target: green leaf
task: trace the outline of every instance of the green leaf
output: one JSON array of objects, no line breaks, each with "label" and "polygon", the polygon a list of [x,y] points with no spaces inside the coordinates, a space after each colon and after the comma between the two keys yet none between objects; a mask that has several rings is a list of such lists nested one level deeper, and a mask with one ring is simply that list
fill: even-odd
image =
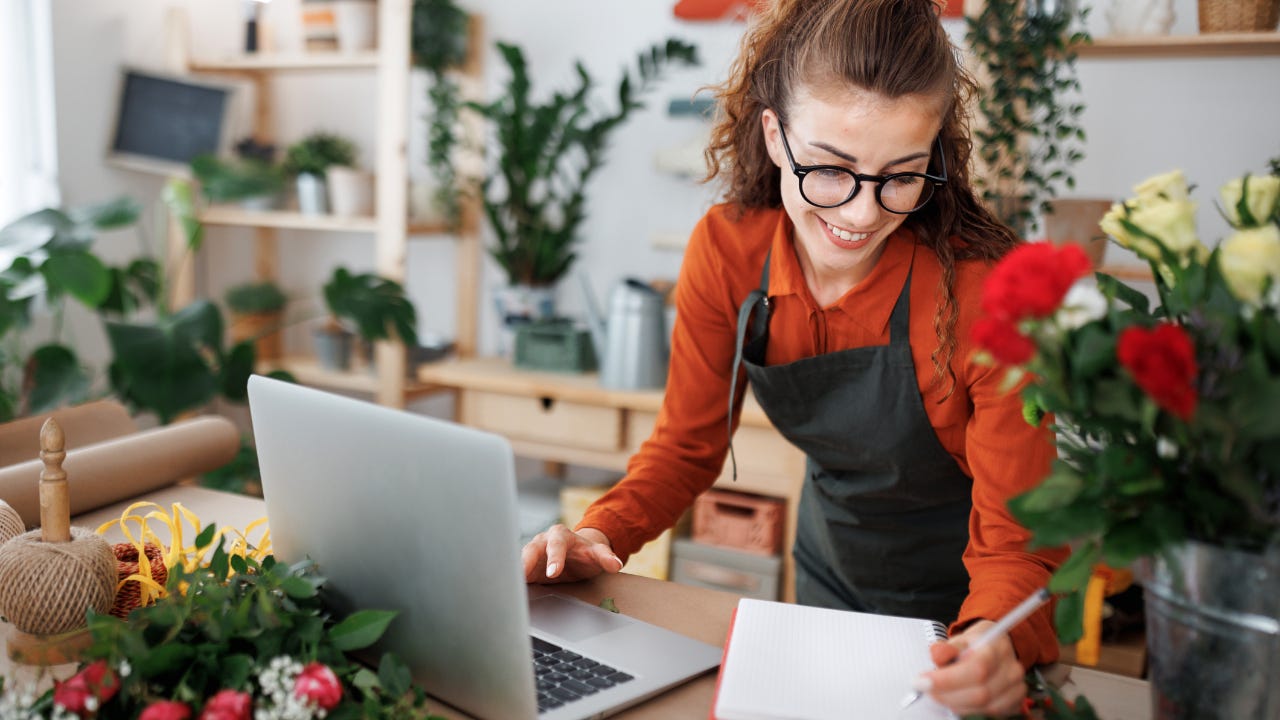
[{"label": "green leaf", "polygon": [[606,597],[598,604],[601,608],[617,614],[620,612],[615,603],[613,597]]},{"label": "green leaf", "polygon": [[110,230],[126,227],[136,223],[141,213],[141,206],[137,201],[127,195],[102,203],[73,209],[68,212],[69,217],[77,224],[88,224],[98,230]]},{"label": "green leaf", "polygon": [[94,255],[83,250],[53,252],[40,267],[40,271],[53,291],[58,292],[68,292],[90,308],[95,307],[106,298],[111,289],[111,274],[104,264]]},{"label": "green leaf", "polygon": [[1067,645],[1077,642],[1083,635],[1084,590],[1078,590],[1058,598],[1055,609],[1055,617],[1054,621],[1059,643]]},{"label": "green leaf", "polygon": [[195,649],[189,645],[178,643],[170,643],[154,647],[142,654],[132,654],[131,663],[135,671],[142,677],[147,678],[162,674],[187,663],[195,656]]},{"label": "green leaf", "polygon": [[285,593],[291,597],[299,599],[305,599],[317,596],[317,589],[315,584],[306,578],[294,575],[284,579],[281,584],[281,588]]},{"label": "green leaf", "polygon": [[30,377],[32,384],[28,400],[28,411],[33,414],[43,413],[63,406],[77,404],[86,398],[90,383],[89,377],[72,350],[63,345],[43,345],[34,351],[29,361],[32,371]]},{"label": "green leaf", "polygon": [[197,536],[194,542],[195,548],[205,548],[212,544],[213,538],[217,531],[216,525],[210,524],[203,529]]},{"label": "green leaf", "polygon": [[219,661],[219,673],[222,687],[231,688],[241,688],[246,687],[255,667],[254,659],[249,655],[241,653],[234,653],[222,657]]},{"label": "green leaf", "polygon": [[377,674],[365,667],[361,667],[352,679],[352,685],[359,689],[366,695],[371,695],[381,688],[381,684]]},{"label": "green leaf", "polygon": [[339,650],[349,651],[367,647],[377,641],[383,634],[397,613],[393,611],[371,610],[362,610],[354,613],[330,629],[328,634],[330,642]]},{"label": "green leaf", "polygon": [[1040,514],[1070,505],[1079,495],[1083,487],[1083,482],[1080,476],[1063,463],[1055,463],[1053,472],[1035,488],[1016,498],[1021,512]]},{"label": "green leaf", "polygon": [[1068,558],[1058,569],[1051,578],[1049,584],[1049,590],[1057,594],[1070,593],[1084,588],[1101,556],[1101,549],[1097,542],[1091,541],[1080,548],[1074,550]]},{"label": "green leaf", "polygon": [[1091,323],[1081,328],[1077,334],[1072,364],[1076,374],[1082,377],[1089,377],[1101,373],[1114,366],[1116,341],[1115,337],[1097,325]]},{"label": "green leaf", "polygon": [[228,355],[222,367],[220,382],[223,394],[227,399],[238,402],[247,402],[247,382],[254,369],[256,352],[254,343],[250,340],[245,340],[235,345]]},{"label": "green leaf", "polygon": [[399,698],[409,691],[412,684],[411,674],[408,666],[392,653],[387,653],[382,656],[378,670],[378,677],[387,695],[392,698]]}]

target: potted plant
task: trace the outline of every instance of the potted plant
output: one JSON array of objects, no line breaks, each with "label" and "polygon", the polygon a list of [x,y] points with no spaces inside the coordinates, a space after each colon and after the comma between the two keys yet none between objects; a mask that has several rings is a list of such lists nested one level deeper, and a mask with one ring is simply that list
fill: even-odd
[{"label": "potted plant", "polygon": [[325,178],[327,170],[332,166],[352,166],[355,161],[355,147],[351,141],[335,134],[324,132],[315,132],[287,147],[284,165],[285,173],[295,177],[300,212],[309,215],[328,213]]},{"label": "potted plant", "polygon": [[368,344],[397,337],[408,347],[417,346],[416,311],[400,284],[372,273],[353,274],[343,267],[337,267],[323,288],[323,296],[330,317],[313,331],[314,346],[320,364],[328,369],[343,370],[350,368],[353,339],[357,334]]},{"label": "potted plant", "polygon": [[1088,11],[1076,3],[1041,0],[987,0],[978,15],[966,17],[966,42],[977,61],[976,73],[982,80],[974,133],[976,149],[986,170],[974,175],[985,200],[1003,221],[1026,234],[1036,229],[1038,216],[1051,211],[1048,202],[1061,187],[1073,188],[1075,184],[1070,168],[1083,157],[1084,132],[1078,121],[1084,105],[1072,96],[1081,90],[1075,71],[1076,45],[1089,42],[1088,34],[1072,28],[1081,27]]},{"label": "potted plant", "polygon": [[1055,619],[1062,642],[1080,637],[1086,590],[1098,562],[1117,569],[1138,561],[1145,590],[1149,676],[1160,719],[1276,717],[1280,694],[1272,676],[1238,669],[1280,666],[1280,649],[1274,641],[1280,609],[1280,347],[1280,175],[1247,175],[1225,184],[1218,196],[1232,234],[1210,252],[1197,235],[1196,204],[1180,171],[1152,178],[1135,187],[1135,197],[1113,206],[1101,225],[1112,238],[1150,263],[1160,304],[1105,274],[1089,275],[1089,262],[1080,248],[1031,242],[1013,251],[994,268],[983,289],[984,318],[975,324],[974,337],[994,361],[1012,368],[1011,382],[1026,378],[1023,393],[1032,422],[1051,415],[1060,440],[1058,458],[1040,486],[1009,501],[1010,508],[1038,546],[1071,545],[1072,553],[1050,580],[1050,589],[1064,594]]},{"label": "potted plant", "polygon": [[254,343],[258,360],[274,360],[281,356],[282,341],[280,332],[284,308],[288,299],[278,285],[269,280],[232,286],[224,293],[224,300],[231,313],[231,322],[228,328],[232,343],[248,340]]},{"label": "potted plant", "polygon": [[457,223],[460,213],[457,182],[453,153],[458,141],[456,129],[460,101],[458,84],[449,74],[450,70],[459,66],[466,58],[468,47],[468,15],[452,0],[413,0],[410,41],[414,65],[426,71],[429,76],[428,98],[431,109],[428,120],[427,164],[437,184],[433,201],[452,223]]},{"label": "potted plant", "polygon": [[192,173],[199,182],[202,193],[207,200],[214,203],[237,202],[246,209],[261,210],[273,209],[279,206],[285,183],[284,170],[274,161],[275,147],[269,144],[261,144],[249,137],[237,144],[234,158],[226,160],[207,154],[195,157],[191,162]]},{"label": "potted plant", "polygon": [[490,122],[493,131],[489,146],[493,164],[482,184],[483,207],[498,241],[488,252],[507,275],[510,289],[499,290],[499,315],[505,320],[552,314],[554,287],[574,261],[579,227],[585,217],[586,184],[602,165],[608,140],[633,111],[644,107],[637,96],[649,89],[667,64],[697,65],[696,47],[676,39],[670,39],[639,54],[636,74],[624,71],[615,94],[620,104],[613,112],[602,112],[591,92],[593,79],[581,62],[577,63],[577,86],[566,92],[557,92],[541,104],[531,98],[531,81],[523,53],[517,45],[497,43],[511,74],[500,97],[488,103],[465,103]]}]

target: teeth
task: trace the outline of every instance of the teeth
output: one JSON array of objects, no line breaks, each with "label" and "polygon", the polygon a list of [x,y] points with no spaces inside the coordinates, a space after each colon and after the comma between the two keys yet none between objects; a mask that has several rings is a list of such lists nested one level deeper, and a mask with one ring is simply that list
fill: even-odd
[{"label": "teeth", "polygon": [[870,235],[870,233],[852,233],[827,223],[826,224],[829,230],[837,237],[847,242],[861,241]]}]

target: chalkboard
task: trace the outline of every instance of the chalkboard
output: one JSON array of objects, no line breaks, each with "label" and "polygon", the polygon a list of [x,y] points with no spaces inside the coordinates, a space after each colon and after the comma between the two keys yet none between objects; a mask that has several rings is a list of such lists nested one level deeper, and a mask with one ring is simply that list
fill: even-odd
[{"label": "chalkboard", "polygon": [[226,121],[233,88],[179,77],[149,73],[136,70],[124,70],[115,131],[109,153],[111,159],[136,168],[166,173],[185,170],[192,158],[205,153],[216,154],[225,148]]}]

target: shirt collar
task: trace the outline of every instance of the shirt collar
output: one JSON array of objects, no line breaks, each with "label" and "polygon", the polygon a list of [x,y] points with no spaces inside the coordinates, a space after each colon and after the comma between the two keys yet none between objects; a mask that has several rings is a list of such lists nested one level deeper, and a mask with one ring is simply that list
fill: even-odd
[{"label": "shirt collar", "polygon": [[[848,315],[853,321],[878,334],[886,332],[891,313],[912,265],[916,244],[914,233],[903,226],[890,236],[879,260],[868,277],[849,292],[834,307]],[[783,211],[771,244],[770,275],[768,293],[772,298],[794,295],[800,298],[811,311],[819,311],[806,285],[794,248],[794,227]]]}]

